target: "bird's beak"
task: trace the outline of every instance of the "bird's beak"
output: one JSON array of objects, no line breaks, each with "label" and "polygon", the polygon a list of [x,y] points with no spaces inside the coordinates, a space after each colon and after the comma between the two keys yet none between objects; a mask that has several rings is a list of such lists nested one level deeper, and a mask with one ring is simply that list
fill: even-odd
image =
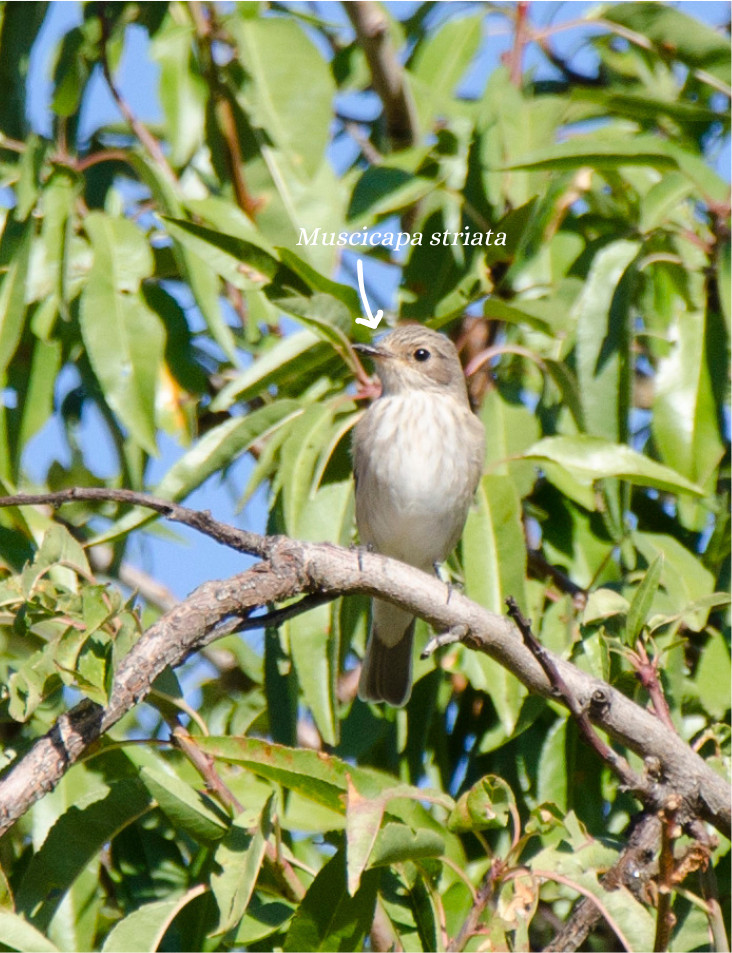
[{"label": "bird's beak", "polygon": [[392,353],[384,348],[377,345],[368,345],[355,343],[353,346],[354,350],[373,359],[377,360],[392,357]]}]

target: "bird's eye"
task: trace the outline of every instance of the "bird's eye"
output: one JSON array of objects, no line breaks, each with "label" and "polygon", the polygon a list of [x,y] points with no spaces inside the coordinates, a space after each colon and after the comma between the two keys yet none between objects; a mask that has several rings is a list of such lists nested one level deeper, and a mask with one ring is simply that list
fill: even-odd
[{"label": "bird's eye", "polygon": [[431,357],[430,351],[424,348],[418,348],[414,353],[414,357],[416,361],[422,362],[426,361]]}]

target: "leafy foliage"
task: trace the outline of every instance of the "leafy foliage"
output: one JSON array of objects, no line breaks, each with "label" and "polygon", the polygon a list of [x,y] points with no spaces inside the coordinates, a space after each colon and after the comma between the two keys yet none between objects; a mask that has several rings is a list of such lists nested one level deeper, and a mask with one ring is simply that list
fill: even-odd
[{"label": "leafy foliage", "polygon": [[[485,472],[452,572],[476,601],[497,612],[511,594],[533,619],[541,642],[645,704],[648,695],[634,675],[655,666],[675,730],[724,772],[729,762],[729,438],[730,244],[728,188],[712,159],[729,134],[729,38],[676,9],[655,3],[610,4],[573,28],[593,53],[587,76],[553,52],[551,30],[528,32],[522,3],[496,15],[516,34],[512,53],[485,76],[484,8],[419,4],[402,20],[387,11],[419,133],[413,146],[394,150],[372,98],[367,60],[339,6],[170,3],[86,4],[54,55],[51,137],[29,131],[24,98],[28,66],[48,5],[5,4],[0,14],[0,172],[8,203],[0,213],[0,483],[3,491],[120,485],[180,501],[246,453],[256,461],[242,500],[268,488],[267,531],[348,545],[354,536],[348,436],[367,392],[350,340],[367,340],[352,274],[356,256],[368,254],[397,276],[397,315],[440,328],[458,338],[488,437]],[[596,897],[634,950],[652,949],[657,916],[650,891],[606,890],[599,875],[616,861],[635,804],[555,705],[533,697],[493,660],[460,649],[417,664],[414,695],[403,713],[354,701],[353,667],[365,644],[367,601],[353,598],[318,607],[253,642],[229,636],[210,650],[194,711],[171,671],[158,680],[145,708],[128,717],[0,842],[0,922],[5,950],[223,949],[350,950],[398,943],[407,950],[540,948],[581,892]],[[142,629],[161,611],[151,586],[141,609],[124,596],[129,549],[141,534],[158,531],[149,517],[112,503],[77,503],[57,514],[41,509],[0,509],[0,727],[6,764],[14,761],[79,696],[105,703],[113,671]],[[161,123],[148,130],[121,103],[127,120],[80,138],[80,118],[94,77],[113,78],[132,31],[144,31],[160,74]],[[698,861],[674,896],[673,950],[711,949]],[[222,804],[181,752],[163,743],[181,718],[232,796]],[[70,452],[33,483],[28,467],[34,441],[58,425]],[[322,234],[419,234],[401,249],[302,242],[318,228]],[[98,413],[112,456],[105,479],[78,435],[91,410]],[[164,432],[181,445],[179,458],[156,480],[150,471]],[[729,893],[729,843],[722,837],[709,862],[723,897]],[[552,80],[522,75],[522,55],[539,51],[553,64]],[[618,949],[606,919],[593,931],[593,949]]]}]

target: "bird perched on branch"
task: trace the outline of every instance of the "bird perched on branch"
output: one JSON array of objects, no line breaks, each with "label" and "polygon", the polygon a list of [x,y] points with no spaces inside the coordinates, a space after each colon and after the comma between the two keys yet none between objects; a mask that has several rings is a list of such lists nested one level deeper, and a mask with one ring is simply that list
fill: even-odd
[{"label": "bird perched on branch", "polygon": [[[361,542],[380,553],[429,571],[447,558],[460,537],[482,471],[485,439],[483,425],[470,408],[464,374],[454,344],[445,336],[422,326],[406,325],[391,332],[374,345],[354,345],[358,351],[372,358],[383,390],[353,430],[353,454],[356,489],[356,516]],[[359,683],[359,697],[369,701],[385,701],[395,706],[404,706],[410,697],[414,618],[409,612],[375,598],[372,609],[372,625]]]}]

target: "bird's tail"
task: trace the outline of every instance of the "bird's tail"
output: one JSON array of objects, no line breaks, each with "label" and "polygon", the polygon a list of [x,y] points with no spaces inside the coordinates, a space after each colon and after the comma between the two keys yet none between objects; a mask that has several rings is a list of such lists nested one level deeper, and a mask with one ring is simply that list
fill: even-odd
[{"label": "bird's tail", "polygon": [[411,614],[388,603],[373,600],[372,627],[360,676],[358,693],[361,700],[377,702],[385,701],[397,708],[406,704],[411,694],[412,668],[412,646],[415,624],[415,619]]}]

